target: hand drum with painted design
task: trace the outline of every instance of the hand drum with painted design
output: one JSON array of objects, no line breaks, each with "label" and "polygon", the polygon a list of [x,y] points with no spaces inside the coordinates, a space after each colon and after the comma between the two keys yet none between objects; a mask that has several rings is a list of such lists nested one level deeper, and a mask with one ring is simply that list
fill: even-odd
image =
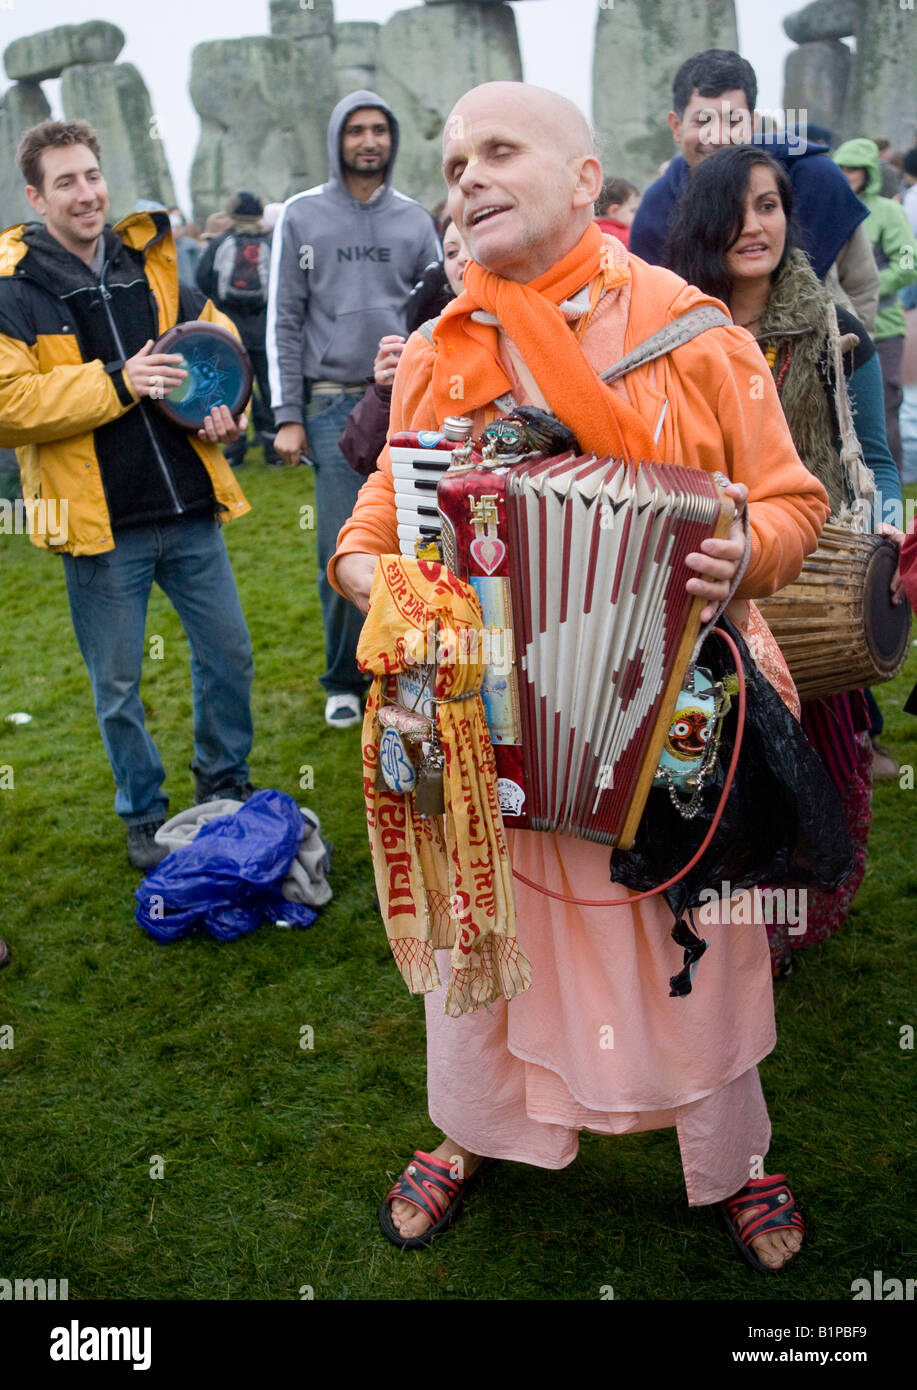
[{"label": "hand drum with painted design", "polygon": [[239,415],[251,395],[253,372],[250,360],[243,346],[231,333],[215,324],[198,320],[178,324],[161,336],[153,346],[153,353],[181,354],[188,375],[180,385],[155,403],[165,416],[179,428],[192,432],[202,428],[205,420],[215,406],[226,405],[234,417]]}]

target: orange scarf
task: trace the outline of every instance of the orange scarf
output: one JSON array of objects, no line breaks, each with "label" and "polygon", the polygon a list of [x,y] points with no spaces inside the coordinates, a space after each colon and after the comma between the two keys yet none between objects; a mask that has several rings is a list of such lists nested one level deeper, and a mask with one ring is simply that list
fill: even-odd
[{"label": "orange scarf", "polygon": [[439,422],[458,409],[468,415],[512,389],[498,352],[499,329],[472,321],[471,314],[478,308],[495,315],[527,365],[554,414],[573,431],[582,447],[601,455],[610,453],[638,460],[654,457],[652,433],[634,408],[602,382],[589,363],[558,305],[603,273],[606,289],[622,283],[631,275],[625,252],[615,255],[614,243],[606,243],[596,225],[590,222],[579,243],[546,273],[526,284],[505,280],[471,261],[465,271],[465,292],[445,308],[433,332],[436,350],[432,378],[434,404]]},{"label": "orange scarf", "polygon": [[[510,999],[529,987],[530,964],[516,941],[512,878],[499,804],[495,763],[479,691],[483,677],[481,608],[475,592],[439,564],[391,554],[381,556],[373,582],[369,612],[356,649],[359,667],[375,676],[366,708],[363,729],[364,791],[372,859],[381,912],[393,954],[411,992],[434,990],[440,984],[434,950],[452,948],[452,968],[444,1012],[454,1017],[501,998]],[[445,813],[443,818],[418,816],[412,794],[396,794],[376,786],[380,733],[375,715],[396,673],[410,669],[433,628],[438,628],[439,646],[433,692],[438,701],[436,728],[444,757]]]}]

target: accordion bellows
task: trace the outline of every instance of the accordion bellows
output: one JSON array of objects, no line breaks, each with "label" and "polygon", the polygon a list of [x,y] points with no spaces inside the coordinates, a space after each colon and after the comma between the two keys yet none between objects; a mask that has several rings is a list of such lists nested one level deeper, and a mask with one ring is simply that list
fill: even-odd
[{"label": "accordion bellows", "polygon": [[[556,830],[626,849],[632,843],[699,630],[702,601],[688,594],[685,557],[709,537],[728,533],[735,506],[706,472],[684,466],[570,455],[456,472],[451,496],[439,487],[444,559],[476,588],[487,612],[487,585],[508,583],[511,596],[515,691],[520,715],[525,824],[536,830]],[[456,488],[477,494],[468,512],[490,497],[497,520],[485,533],[466,523]],[[505,541],[506,563],[495,564]]]}]

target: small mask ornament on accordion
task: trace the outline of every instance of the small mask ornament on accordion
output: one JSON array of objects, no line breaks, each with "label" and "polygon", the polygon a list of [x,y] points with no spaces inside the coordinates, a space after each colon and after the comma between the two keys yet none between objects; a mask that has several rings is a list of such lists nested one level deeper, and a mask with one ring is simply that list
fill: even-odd
[{"label": "small mask ornament on accordion", "polygon": [[498,458],[514,458],[523,455],[527,450],[526,434],[522,424],[509,418],[494,421],[487,425],[481,433],[481,448],[492,445]]},{"label": "small mask ornament on accordion", "polygon": [[[489,431],[495,426],[504,426],[506,446],[497,445],[498,453],[537,451],[548,457],[558,456],[568,452],[579,454],[583,452],[572,431],[552,414],[535,407],[518,406],[500,421],[495,421],[482,432],[482,441],[486,441]],[[522,437],[521,448],[517,443],[514,449],[507,446],[514,437],[509,431],[521,429]]]},{"label": "small mask ornament on accordion", "polygon": [[673,757],[686,761],[693,761],[701,757],[709,737],[709,729],[708,718],[705,711],[697,708],[678,711],[667,735],[666,748]]},{"label": "small mask ornament on accordion", "polygon": [[[716,719],[716,693],[708,673],[698,670],[695,675],[702,678],[697,684],[708,687],[698,692],[682,690],[679,694],[674,713],[659,761],[660,772],[665,768],[679,783],[697,772],[702,765]],[[657,774],[656,785],[666,780]]]}]

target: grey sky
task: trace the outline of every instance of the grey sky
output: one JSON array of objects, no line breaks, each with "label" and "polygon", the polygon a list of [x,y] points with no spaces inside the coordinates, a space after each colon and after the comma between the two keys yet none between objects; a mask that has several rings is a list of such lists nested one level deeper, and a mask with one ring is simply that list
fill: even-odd
[{"label": "grey sky", "polygon": [[[108,19],[119,25],[128,39],[121,59],[135,63],[149,86],[154,112],[160,116],[166,150],[180,204],[188,209],[188,178],[198,133],[198,120],[187,94],[191,50],[200,41],[269,32],[267,0],[0,0],[0,48],[18,37],[61,24],[96,18]],[[516,15],[526,80],[562,92],[589,113],[591,106],[591,51],[598,0],[522,0],[512,5]],[[781,105],[783,61],[792,46],[782,31],[781,18],[800,7],[801,0],[773,0],[765,6],[758,0],[737,0],[741,50],[753,61],[759,80],[759,106],[772,108]],[[409,4],[388,0],[335,0],[335,17],[340,21],[372,19],[382,22]],[[54,114],[59,114],[57,83],[44,84]],[[4,71],[0,78],[0,89],[9,85]],[[668,0],[674,8],[680,0]]]}]

